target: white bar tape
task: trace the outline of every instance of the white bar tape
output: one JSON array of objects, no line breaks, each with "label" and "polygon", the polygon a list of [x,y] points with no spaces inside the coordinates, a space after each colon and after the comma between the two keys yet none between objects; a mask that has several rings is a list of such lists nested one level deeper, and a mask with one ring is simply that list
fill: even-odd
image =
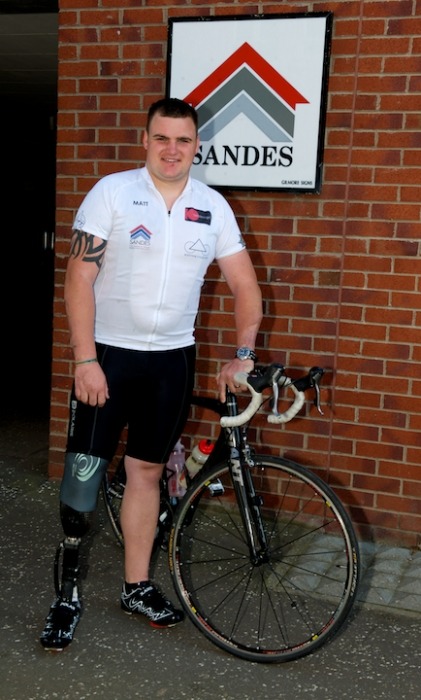
[{"label": "white bar tape", "polygon": [[290,421],[300,410],[304,404],[305,400],[305,396],[304,392],[298,391],[295,386],[291,383],[291,388],[295,394],[295,398],[293,404],[285,411],[281,413],[276,414],[272,413],[267,417],[267,422],[274,424],[286,423]]},{"label": "white bar tape", "polygon": [[246,372],[240,372],[235,374],[234,378],[237,384],[247,387],[252,396],[251,402],[245,410],[241,414],[232,417],[228,416],[221,416],[220,423],[222,427],[238,427],[249,421],[255,414],[265,399],[264,399],[263,394],[255,391],[251,385],[247,383],[248,375]]},{"label": "white bar tape", "polygon": [[[238,427],[249,421],[256,413],[265,399],[262,393],[256,392],[248,382],[248,374],[244,372],[235,374],[235,381],[239,384],[248,388],[252,396],[251,402],[241,414],[232,417],[228,416],[221,417],[220,421],[221,427]],[[267,416],[267,421],[272,424],[288,423],[300,410],[304,404],[305,400],[305,393],[297,390],[295,386],[291,383],[291,388],[295,395],[293,404],[285,411],[281,413],[272,413]],[[285,384],[289,384],[292,382],[286,378]]]}]

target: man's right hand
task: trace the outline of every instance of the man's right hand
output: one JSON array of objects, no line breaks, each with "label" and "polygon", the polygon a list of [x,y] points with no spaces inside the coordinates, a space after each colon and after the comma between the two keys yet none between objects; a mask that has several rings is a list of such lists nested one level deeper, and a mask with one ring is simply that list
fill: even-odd
[{"label": "man's right hand", "polygon": [[108,385],[103,371],[101,367],[98,363],[83,365],[76,365],[75,372],[75,394],[77,399],[83,403],[92,406],[97,406],[101,407],[105,405],[106,401],[109,397]]}]

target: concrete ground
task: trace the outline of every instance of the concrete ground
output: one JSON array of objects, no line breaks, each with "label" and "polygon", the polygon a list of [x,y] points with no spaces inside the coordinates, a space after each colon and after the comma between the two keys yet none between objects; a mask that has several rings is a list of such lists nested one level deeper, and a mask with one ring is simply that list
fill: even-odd
[{"label": "concrete ground", "polygon": [[[0,585],[0,700],[87,700],[93,698],[110,700],[139,698],[143,700],[338,700],[417,700],[421,695],[421,553],[398,548],[366,546],[362,547],[365,570],[358,601],[345,628],[329,643],[313,654],[295,662],[273,665],[251,663],[224,653],[205,639],[188,620],[171,630],[154,630],[141,620],[128,617],[119,610],[119,597],[122,574],[122,552],[116,542],[100,505],[83,587],[85,610],[72,644],[67,650],[57,654],[44,651],[37,640],[53,596],[52,565],[55,548],[62,536],[58,515],[58,483],[47,479],[47,454],[48,426],[45,420],[17,418],[0,422],[0,542],[1,562]],[[175,599],[163,556],[155,576],[166,592]]]}]

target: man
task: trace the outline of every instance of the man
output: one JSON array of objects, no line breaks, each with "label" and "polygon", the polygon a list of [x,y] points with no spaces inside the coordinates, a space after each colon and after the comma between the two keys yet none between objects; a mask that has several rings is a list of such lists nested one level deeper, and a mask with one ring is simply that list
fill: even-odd
[{"label": "man", "polygon": [[121,510],[121,522],[125,545],[125,570],[120,605],[125,612],[144,615],[153,626],[163,628],[180,623],[184,617],[149,579],[149,566],[159,508],[159,483],[163,468],[187,420],[195,370],[194,326],[204,276],[210,263],[216,259],[234,298],[237,344],[240,351],[222,368],[217,380],[221,401],[225,401],[226,386],[238,392],[234,379],[235,372],[253,370],[255,340],[262,316],[261,296],[255,273],[231,208],[220,194],[190,176],[190,169],[199,145],[196,112],[189,104],[171,97],[154,103],[149,110],[143,144],[146,151],[146,167],[105,176],[87,194],[76,216],[65,282],[65,299],[75,366],[64,473],[60,493],[60,516],[64,532],[62,578],[59,594],[50,610],[40,640],[45,649],[61,650],[71,642],[82,611],[78,587],[78,557],[80,541],[89,528],[89,514],[94,511],[103,475],[116,450],[122,429],[127,424],[126,468],[127,482]]}]

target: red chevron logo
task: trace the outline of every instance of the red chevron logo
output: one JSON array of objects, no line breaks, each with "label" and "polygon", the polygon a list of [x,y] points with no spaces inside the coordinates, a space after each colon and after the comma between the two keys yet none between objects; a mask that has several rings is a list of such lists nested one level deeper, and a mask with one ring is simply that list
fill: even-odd
[{"label": "red chevron logo", "polygon": [[196,107],[204,101],[213,92],[240,68],[245,64],[255,72],[260,78],[265,83],[282,99],[294,110],[297,104],[304,104],[309,102],[285,79],[258,53],[255,51],[249,43],[245,42],[224,62],[189,94],[183,99]]}]

